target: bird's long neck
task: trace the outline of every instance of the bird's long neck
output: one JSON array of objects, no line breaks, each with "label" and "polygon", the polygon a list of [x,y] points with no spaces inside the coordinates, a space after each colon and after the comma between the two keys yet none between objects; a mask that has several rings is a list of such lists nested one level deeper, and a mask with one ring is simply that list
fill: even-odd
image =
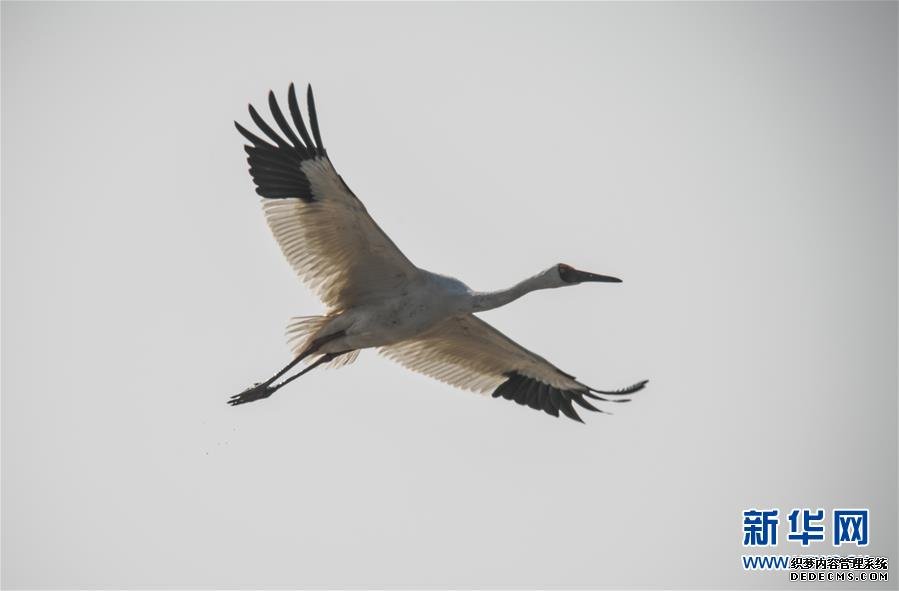
[{"label": "bird's long neck", "polygon": [[507,289],[487,292],[472,292],[472,312],[478,312],[498,308],[515,300],[530,292],[541,289],[545,289],[556,286],[550,284],[542,273],[524,280]]}]

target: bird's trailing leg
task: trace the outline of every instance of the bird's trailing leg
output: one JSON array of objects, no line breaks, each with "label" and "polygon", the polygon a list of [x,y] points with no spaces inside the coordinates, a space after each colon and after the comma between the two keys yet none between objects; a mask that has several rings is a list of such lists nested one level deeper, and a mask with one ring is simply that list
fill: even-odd
[{"label": "bird's trailing leg", "polygon": [[270,397],[276,391],[288,383],[318,366],[342,354],[326,354],[299,373],[278,384],[274,384],[275,381],[304,359],[313,354],[324,344],[337,338],[344,336],[344,330],[314,340],[309,347],[282,369],[265,382],[255,384],[239,394],[233,396],[228,400],[228,404],[234,406]]}]

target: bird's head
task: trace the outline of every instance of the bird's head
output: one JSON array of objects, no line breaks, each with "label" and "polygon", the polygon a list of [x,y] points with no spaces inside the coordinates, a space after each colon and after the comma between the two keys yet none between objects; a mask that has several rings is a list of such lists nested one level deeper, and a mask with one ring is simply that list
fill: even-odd
[{"label": "bird's head", "polygon": [[564,263],[559,263],[547,271],[548,275],[553,278],[558,277],[559,282],[558,287],[579,284],[585,282],[598,282],[621,283],[621,280],[615,277],[597,274],[578,270]]}]

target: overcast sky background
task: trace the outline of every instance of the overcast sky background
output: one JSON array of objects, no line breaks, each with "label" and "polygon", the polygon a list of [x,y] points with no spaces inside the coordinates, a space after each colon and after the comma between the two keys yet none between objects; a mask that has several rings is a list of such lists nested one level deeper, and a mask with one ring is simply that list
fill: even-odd
[{"label": "overcast sky background", "polygon": [[[871,508],[871,544],[864,553],[897,561],[896,198],[896,3],[498,4],[22,4],[2,3],[2,583],[5,588],[240,587],[786,587],[787,575],[743,572],[741,512],[749,508]],[[560,261],[625,281],[537,293],[481,317],[590,384],[620,386],[648,377],[650,385],[630,404],[581,425],[445,386],[367,352],[350,368],[313,372],[266,401],[231,409],[225,400],[290,360],[282,331],[289,316],[321,313],[322,305],[294,278],[263,221],[233,119],[248,122],[247,101],[263,108],[270,87],[284,100],[290,82],[314,84],[324,141],[336,166],[384,229],[418,266],[459,277],[477,290],[504,287]],[[784,540],[777,553],[802,551]]]}]

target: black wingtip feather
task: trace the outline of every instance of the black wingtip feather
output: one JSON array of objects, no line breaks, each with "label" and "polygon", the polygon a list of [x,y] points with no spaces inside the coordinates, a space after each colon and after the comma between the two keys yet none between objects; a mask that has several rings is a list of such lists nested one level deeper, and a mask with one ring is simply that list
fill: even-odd
[{"label": "black wingtip feather", "polygon": [[562,400],[560,404],[560,411],[568,417],[579,422],[583,422],[583,421],[574,409],[572,405],[570,394],[567,392],[563,391],[562,396]]},{"label": "black wingtip feather", "polygon": [[[246,129],[236,121],[234,123],[238,131],[242,135],[255,147],[267,147],[271,149],[276,149],[276,147],[268,143]],[[245,149],[249,149],[249,146],[245,146]]]},{"label": "black wingtip feather", "polygon": [[584,422],[572,405],[575,404],[587,410],[604,414],[610,413],[591,404],[583,397],[587,396],[607,402],[624,402],[630,400],[608,400],[592,395],[589,390],[565,390],[551,386],[537,379],[513,371],[506,374],[507,379],[498,386],[492,393],[492,397],[512,400],[521,405],[540,410],[554,417],[559,417],[560,413],[575,421]]},{"label": "black wingtip feather", "polygon": [[526,402],[527,406],[536,410],[542,410],[543,406],[543,401],[542,392],[544,384],[538,384],[538,386],[529,390]]},{"label": "black wingtip feather", "polygon": [[295,126],[307,148],[307,151],[311,153],[315,151],[315,145],[310,137],[301,113],[296,95],[294,83],[290,84],[288,96],[288,106]]},{"label": "black wingtip feather", "polygon": [[594,412],[598,412],[604,414],[612,414],[608,412],[598,408],[594,406],[586,400],[584,398],[582,395],[573,395],[571,400],[583,408]]},{"label": "black wingtip feather", "polygon": [[270,90],[268,97],[269,108],[278,126],[297,150],[306,153],[306,147],[303,143],[297,136],[287,122],[277,102],[274,92]]},{"label": "black wingtip feather", "polygon": [[249,113],[254,122],[261,131],[280,148],[290,148],[291,146],[272,129],[258,113],[252,105],[249,105]]},{"label": "black wingtip feather", "polygon": [[268,92],[268,105],[274,119],[283,136],[274,130],[250,103],[248,109],[251,119],[267,139],[257,136],[235,121],[236,130],[250,143],[244,147],[247,154],[251,175],[257,187],[256,191],[259,195],[271,199],[298,198],[309,203],[318,199],[312,192],[311,184],[302,165],[304,161],[325,155],[321,142],[316,113],[310,87],[309,96],[310,119],[317,143],[310,137],[299,108],[294,83],[290,84],[288,96],[288,106],[296,131],[291,126],[280,107],[273,91]]},{"label": "black wingtip feather", "polygon": [[315,107],[314,98],[311,84],[307,84],[307,107],[309,115],[312,132],[316,145],[319,154],[323,155],[325,154],[325,150],[319,130],[318,124],[317,113]]},{"label": "black wingtip feather", "polygon": [[[617,390],[607,391],[590,388],[590,391],[599,394],[614,396],[621,396],[635,393],[643,389],[649,381],[647,380],[643,380],[641,381],[626,387]],[[595,396],[590,397],[597,398]]]},{"label": "black wingtip feather", "polygon": [[558,417],[559,413],[558,408],[554,406],[549,390],[552,390],[548,387],[547,393],[543,400],[543,405],[542,410],[551,416]]}]

